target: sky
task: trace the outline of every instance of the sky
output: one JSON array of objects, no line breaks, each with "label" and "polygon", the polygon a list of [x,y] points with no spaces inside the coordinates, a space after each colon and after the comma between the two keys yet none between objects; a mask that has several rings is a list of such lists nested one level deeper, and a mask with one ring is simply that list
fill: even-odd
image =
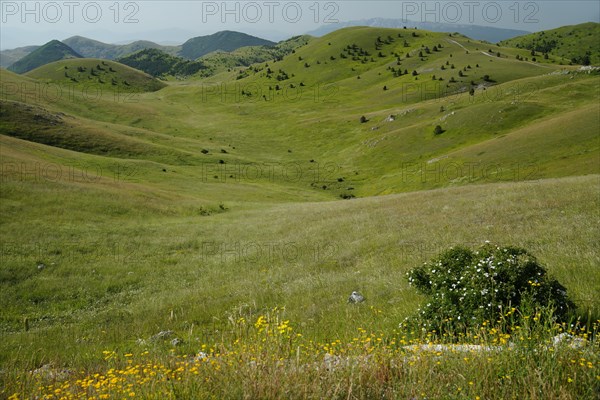
[{"label": "sky", "polygon": [[223,30],[239,31],[277,41],[308,32],[326,24],[380,17],[422,22],[440,22],[456,24],[471,24],[516,29],[533,32],[586,22],[600,22],[600,0],[570,1],[545,0],[541,1],[512,0],[480,1],[469,0],[459,1],[366,1],[270,1],[167,1],[163,0],[137,1],[98,0],[94,1],[61,0],[51,1],[14,1],[0,0],[0,50],[35,44],[40,45],[54,39],[63,40],[76,34],[109,43],[123,43],[143,39],[165,44],[180,44],[192,37],[211,34]]}]

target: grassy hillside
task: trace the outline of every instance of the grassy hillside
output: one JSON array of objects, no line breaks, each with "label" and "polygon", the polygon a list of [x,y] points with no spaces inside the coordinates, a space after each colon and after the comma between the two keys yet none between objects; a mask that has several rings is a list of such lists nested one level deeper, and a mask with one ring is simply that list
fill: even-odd
[{"label": "grassy hillside", "polygon": [[401,18],[371,18],[352,21],[326,24],[308,33],[315,36],[321,36],[343,28],[355,26],[363,26],[401,29],[406,26],[415,27],[421,30],[437,32],[456,32],[474,39],[494,43],[507,39],[528,34],[528,31],[500,28],[489,26],[480,26],[472,24],[462,24],[438,22],[432,22],[425,19],[421,21],[408,20]]},{"label": "grassy hillside", "polygon": [[[302,334],[291,350],[277,345],[266,354],[288,357],[305,366],[293,376],[305,384],[310,398],[320,397],[308,383],[327,353],[360,358],[374,353],[383,362],[408,356],[393,343],[422,343],[394,333],[400,321],[414,309],[420,300],[407,285],[403,273],[452,244],[477,244],[487,240],[526,246],[561,280],[579,304],[598,310],[593,290],[598,286],[596,235],[598,176],[513,184],[496,184],[364,199],[348,202],[290,204],[248,209],[224,202],[228,210],[223,212],[198,204],[194,216],[191,199],[134,186],[107,175],[94,182],[76,170],[75,177],[51,181],[41,177],[28,183],[14,175],[4,193],[2,213],[6,243],[2,283],[3,328],[2,363],[9,370],[32,370],[50,362],[57,371],[70,367],[107,375],[108,368],[125,369],[118,360],[133,356],[136,363],[169,366],[202,350],[217,357],[239,342],[240,348],[231,348],[242,360],[234,370],[252,374],[245,361],[253,358],[266,366],[275,361],[260,356],[261,336],[239,336],[250,331],[259,317],[278,307],[286,307],[275,326],[288,321],[294,335]],[[467,385],[468,379],[479,383],[477,394],[496,399],[505,390],[522,395],[533,376],[519,373],[519,382],[499,385],[496,374],[482,374],[470,369],[466,381],[448,377],[448,388],[414,379],[421,392],[443,393]],[[577,391],[588,389],[595,370],[586,368],[578,371],[578,379],[586,385],[564,387],[561,379],[548,385],[547,390],[571,398],[581,397]],[[163,390],[167,393],[193,391],[195,377],[165,389],[161,379],[150,377],[150,381],[134,381],[135,392]],[[221,367],[222,384],[205,390],[232,396],[249,382],[225,366]],[[2,385],[27,395],[46,391],[53,378],[41,376],[36,385],[25,384],[25,389]],[[535,353],[523,352],[512,361],[500,355],[494,356],[498,369],[517,367]],[[148,340],[154,335],[169,329],[184,342],[179,346]],[[72,204],[72,210],[40,225],[41,209],[54,213],[57,204]],[[368,297],[365,306],[353,307],[345,302],[349,292],[358,289]],[[87,375],[52,375],[76,388],[75,380]],[[573,354],[558,352],[554,359],[569,364]],[[381,339],[394,351],[385,354],[376,341]],[[288,389],[290,383],[276,368],[273,372]],[[127,395],[126,387],[114,386],[110,391]],[[596,355],[576,353],[595,364]],[[23,332],[23,317],[28,316],[29,332]],[[16,222],[13,218],[26,212],[29,218]],[[445,376],[442,371],[429,369],[435,377]],[[476,362],[480,355],[460,355]],[[358,337],[361,342],[355,351],[351,344]],[[457,368],[450,357],[445,367]],[[540,366],[540,359],[532,358],[532,366]],[[36,266],[41,262],[48,266],[40,271]],[[364,348],[367,338],[375,342]],[[23,184],[30,196],[23,197]],[[51,228],[51,238],[42,233]],[[114,351],[116,359],[105,360]],[[364,365],[364,374],[374,368]],[[406,384],[406,375],[397,382]],[[203,379],[209,372],[199,371]]]},{"label": "grassy hillside", "polygon": [[179,159],[193,156],[162,146],[153,144],[148,138],[138,135],[125,134],[112,130],[109,126],[101,127],[89,121],[78,119],[60,112],[54,113],[43,108],[26,105],[22,103],[1,100],[0,105],[0,132],[4,135],[28,141],[77,152],[126,159],[136,159],[153,160],[176,164]]},{"label": "grassy hillside", "polygon": [[571,26],[566,26],[551,30],[538,32],[529,35],[521,36],[501,42],[501,45],[526,49],[531,51],[531,57],[537,52],[537,57],[541,58],[546,54],[560,57],[567,62],[572,62],[573,64],[592,65],[600,65],[600,23],[591,22],[583,24]]},{"label": "grassy hillside", "polygon": [[247,67],[254,64],[278,60],[295,51],[296,49],[305,45],[313,38],[309,36],[305,35],[291,38],[280,42],[274,46],[254,46],[242,47],[230,52],[220,51],[216,51],[203,56],[199,59],[211,69],[213,73],[218,73],[223,71],[240,67]]},{"label": "grassy hillside", "polygon": [[79,54],[63,43],[56,40],[53,40],[38,48],[16,62],[10,65],[9,70],[18,73],[25,73],[39,67],[49,63],[65,59],[82,58]]},{"label": "grassy hillside", "polygon": [[[316,85],[335,83],[339,88],[339,95],[346,92],[351,96],[357,92],[370,91],[369,97],[382,97],[390,100],[389,105],[396,104],[398,97],[403,95],[402,102],[421,101],[423,90],[431,96],[439,97],[462,92],[469,92],[470,88],[481,88],[526,77],[539,75],[557,69],[546,64],[526,61],[527,51],[510,49],[473,41],[461,36],[422,31],[366,28],[343,29],[311,42],[280,62],[255,67],[241,72],[235,78],[240,79],[247,77],[261,86],[271,87],[275,97],[282,94],[281,90],[299,87],[301,83],[309,87]],[[517,55],[524,57],[522,61],[515,60]],[[375,96],[374,90],[380,92]]]},{"label": "grassy hillside", "polygon": [[[266,118],[263,123],[244,118],[244,123],[258,126],[254,138],[263,133],[273,140],[264,157],[292,150],[290,158],[301,154],[304,159],[326,160],[339,164],[341,182],[327,182],[326,187],[341,196],[349,186],[360,196],[478,182],[482,180],[509,180],[516,176],[549,177],[562,171],[549,151],[553,146],[550,140],[539,146],[525,147],[522,153],[508,152],[499,171],[490,176],[483,168],[494,166],[493,160],[473,151],[459,172],[448,173],[448,178],[428,176],[421,180],[421,171],[428,168],[443,171],[457,161],[454,155],[457,150],[473,148],[484,143],[507,150],[498,139],[518,128],[532,126],[523,130],[523,135],[541,121],[574,121],[569,112],[575,104],[588,105],[581,133],[589,144],[576,144],[564,138],[565,132],[559,129],[549,129],[547,135],[574,145],[565,163],[585,173],[594,173],[598,166],[594,156],[598,150],[594,128],[599,116],[592,110],[597,93],[590,84],[599,78],[575,71],[559,71],[556,67],[516,60],[514,56],[518,51],[477,43],[462,37],[425,33],[414,39],[411,31],[394,31],[403,35],[389,45],[380,45],[384,57],[379,57],[375,45],[377,37],[387,38],[391,31],[357,27],[314,40],[280,62],[263,64],[248,69],[241,74],[232,72],[229,79],[241,78],[223,88],[216,85],[204,89],[208,100],[205,106],[225,120],[224,107],[252,110],[253,115]],[[344,49],[352,45],[375,56],[356,60]],[[439,44],[441,48],[421,60],[418,54],[424,46],[431,48]],[[395,77],[390,68],[407,69],[410,73]],[[280,115],[279,123],[275,124],[266,119],[270,112]],[[439,124],[446,130],[440,137],[433,134],[434,127]],[[401,66],[390,53],[401,51]],[[531,152],[541,155],[535,161],[526,159]],[[469,162],[477,163],[477,171],[469,171]],[[485,55],[498,51],[502,51],[501,57]],[[433,82],[433,74],[445,80]],[[362,125],[359,118],[364,115],[368,121]],[[460,78],[457,73],[470,65]],[[530,172],[519,172],[519,165]],[[469,95],[468,88],[474,88],[473,96]],[[490,83],[484,80],[485,74],[490,76]],[[410,46],[404,48],[404,37]],[[414,54],[406,59],[406,51]],[[453,76],[457,83],[449,83]],[[293,111],[285,107],[292,104]]]},{"label": "grassy hillside", "polygon": [[[116,103],[110,96],[92,111],[76,101],[55,104],[69,113],[102,122],[144,129],[150,136],[181,138],[182,151],[191,146],[217,169],[262,163],[295,163],[304,170],[313,172],[326,164],[331,168],[318,181],[304,176],[291,185],[335,199],[349,195],[364,196],[489,181],[566,176],[565,170],[554,158],[554,143],[564,142],[561,157],[570,174],[587,174],[596,172],[594,129],[597,114],[587,110],[576,116],[569,112],[575,107],[591,110],[597,96],[593,86],[599,77],[574,70],[561,71],[556,66],[518,61],[512,55],[521,51],[484,45],[465,38],[419,31],[414,38],[411,31],[354,28],[314,40],[278,62],[255,65],[243,73],[227,72],[200,82],[183,82],[132,102]],[[523,138],[531,131],[539,131],[538,137],[553,138],[529,147],[525,139],[522,152],[507,152],[500,139],[518,129]],[[449,168],[457,160],[466,166],[442,179],[421,178],[421,172],[431,168]],[[578,119],[585,121],[575,141],[565,138],[565,132],[555,128]],[[347,47],[352,45],[376,55],[373,61],[354,60]],[[383,57],[378,56],[375,42],[379,36],[385,40],[395,32],[395,42],[379,44]],[[483,170],[497,159],[502,159],[501,171],[492,173]],[[418,71],[416,77],[409,73],[396,78],[390,68]],[[474,149],[485,145],[495,157],[489,157]],[[275,182],[286,187],[291,183],[279,174]],[[445,132],[437,137],[433,133],[435,125],[441,125]],[[218,181],[242,174],[234,172],[219,177]],[[502,50],[501,57],[489,57],[490,51]],[[401,52],[401,66],[391,54]],[[469,171],[470,162],[478,164],[478,171]],[[434,82],[430,77],[435,74],[445,80]],[[459,158],[460,151],[467,152],[469,159]],[[282,70],[290,79],[278,80]],[[534,161],[527,158],[530,153],[540,155]],[[359,123],[363,114],[369,122]],[[474,88],[473,97],[465,90]],[[426,57],[425,46],[432,51]],[[437,52],[431,50],[441,44]],[[406,59],[406,52],[414,54]]]},{"label": "grassy hillside", "polygon": [[[0,397],[36,398],[44,396],[174,398],[375,398],[593,398],[600,360],[596,340],[582,347],[553,346],[551,337],[565,331],[589,340],[598,333],[599,300],[598,195],[600,164],[598,72],[560,64],[558,56],[531,62],[529,50],[486,44],[461,36],[413,29],[346,28],[305,42],[299,37],[281,58],[221,71],[214,76],[172,82],[156,91],[141,91],[157,81],[134,69],[104,60],[64,60],[20,76],[0,69],[0,225],[0,333]],[[453,338],[406,330],[398,324],[425,300],[408,285],[405,273],[453,245],[475,247],[487,241],[527,248],[561,282],[579,307],[577,327],[529,325],[538,316],[523,309],[527,322],[501,332],[494,322]],[[426,356],[403,346],[448,342],[515,347],[491,352],[437,351]],[[365,304],[347,304],[348,295],[356,289],[367,297]],[[87,81],[102,89],[90,98]]]},{"label": "grassy hillside", "polygon": [[[33,333],[20,333],[22,316],[29,316],[34,332],[52,332],[59,341],[58,320],[69,324],[75,335],[91,336],[90,348],[130,343],[164,329],[183,331],[191,324],[211,326],[196,333],[207,340],[226,324],[225,313],[241,304],[254,304],[261,310],[284,305],[291,319],[304,322],[304,331],[317,341],[329,338],[351,339],[358,326],[373,331],[393,330],[414,308],[419,299],[408,287],[403,277],[408,268],[418,265],[450,245],[465,244],[474,246],[488,240],[527,247],[564,283],[580,306],[598,311],[594,288],[600,283],[597,271],[598,254],[595,242],[598,201],[596,190],[599,176],[464,187],[355,200],[347,202],[317,202],[251,206],[236,203],[234,199],[224,201],[225,211],[215,203],[202,203],[182,194],[151,189],[156,184],[136,182],[141,177],[134,172],[116,179],[111,172],[80,159],[71,175],[52,180],[49,175],[19,175],[19,171],[5,171],[6,188],[3,195],[4,241],[15,246],[6,249],[2,296],[3,308],[3,331],[16,340],[49,340]],[[358,314],[364,318],[352,321],[345,301],[348,293],[358,288],[370,299],[368,304],[384,311],[381,316],[371,315],[369,308]],[[62,202],[72,205],[72,212],[58,215],[55,219],[40,221],[39,216]],[[111,337],[93,336],[98,317]],[[70,356],[57,347],[48,357],[66,361]],[[4,360],[18,346],[2,343]],[[168,321],[170,309],[178,310],[178,320]],[[35,265],[42,261],[50,270],[38,272]],[[93,221],[93,225],[72,225],[81,220]],[[56,308],[51,321],[42,317]],[[126,310],[130,318],[113,318]],[[30,159],[45,163],[47,155]],[[15,153],[4,162],[17,160]],[[52,229],[51,238],[43,232]],[[57,284],[65,289],[56,292]],[[27,218],[14,219],[27,213]]]},{"label": "grassy hillside", "polygon": [[124,90],[132,92],[140,92],[155,91],[165,87],[165,84],[157,80],[151,76],[141,71],[120,63],[98,59],[79,59],[75,60],[66,60],[52,63],[45,65],[27,73],[27,76],[44,81],[74,86],[88,86],[92,85],[95,88],[104,88],[110,90]]}]

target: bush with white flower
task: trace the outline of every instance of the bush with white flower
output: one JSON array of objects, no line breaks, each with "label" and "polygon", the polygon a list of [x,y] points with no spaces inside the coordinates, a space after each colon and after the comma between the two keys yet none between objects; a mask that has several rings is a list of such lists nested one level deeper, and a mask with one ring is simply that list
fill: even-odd
[{"label": "bush with white flower", "polygon": [[455,332],[480,325],[487,321],[493,323],[500,323],[509,316],[523,315],[523,306],[535,311],[546,310],[557,321],[564,320],[569,312],[576,307],[568,297],[565,287],[548,275],[546,269],[537,262],[536,258],[523,249],[515,247],[500,247],[487,243],[475,251],[460,247],[448,249],[431,261],[413,269],[407,273],[409,284],[428,297],[427,304],[419,309],[414,317],[407,319],[407,323],[429,331],[446,332]]}]

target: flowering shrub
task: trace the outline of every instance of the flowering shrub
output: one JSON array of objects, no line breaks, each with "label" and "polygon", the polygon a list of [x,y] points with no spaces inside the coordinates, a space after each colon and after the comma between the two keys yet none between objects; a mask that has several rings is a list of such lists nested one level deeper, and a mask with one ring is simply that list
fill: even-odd
[{"label": "flowering shrub", "polygon": [[[568,298],[565,287],[548,275],[546,269],[538,263],[536,259],[524,249],[513,247],[499,247],[487,243],[476,251],[459,247],[446,250],[438,257],[420,267],[416,267],[407,273],[409,284],[429,297],[427,304],[419,309],[417,315],[407,321],[422,328],[443,332],[460,330],[480,325],[487,321],[500,323],[507,317],[522,315],[522,308],[529,307],[529,311],[548,310],[554,319],[563,320],[569,311],[576,307]],[[514,324],[506,324],[508,329]]]}]

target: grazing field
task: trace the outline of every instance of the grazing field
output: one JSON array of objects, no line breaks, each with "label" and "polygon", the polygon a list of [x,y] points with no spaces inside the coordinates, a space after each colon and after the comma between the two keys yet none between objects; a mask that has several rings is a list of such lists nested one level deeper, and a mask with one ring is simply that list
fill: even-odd
[{"label": "grazing field", "polygon": [[[555,57],[535,63],[515,58],[529,51],[477,42],[462,36],[402,29],[351,28],[303,41],[283,59],[240,68],[223,67],[220,75],[163,83],[113,61],[75,59],[49,64],[22,76],[0,69],[0,258],[0,398],[221,398],[594,399],[600,394],[599,349],[596,337],[600,322],[600,245],[600,152],[599,71],[559,65]],[[578,307],[566,324],[534,324],[544,310],[518,310],[514,325],[490,322],[452,337],[411,330],[400,325],[425,300],[407,282],[406,273],[452,246],[478,247],[486,242],[527,248],[565,288]],[[113,77],[101,83],[84,83],[69,71],[96,68]],[[346,299],[355,290],[363,294],[367,301],[350,305]],[[552,339],[564,332],[574,335],[560,343]]]}]

